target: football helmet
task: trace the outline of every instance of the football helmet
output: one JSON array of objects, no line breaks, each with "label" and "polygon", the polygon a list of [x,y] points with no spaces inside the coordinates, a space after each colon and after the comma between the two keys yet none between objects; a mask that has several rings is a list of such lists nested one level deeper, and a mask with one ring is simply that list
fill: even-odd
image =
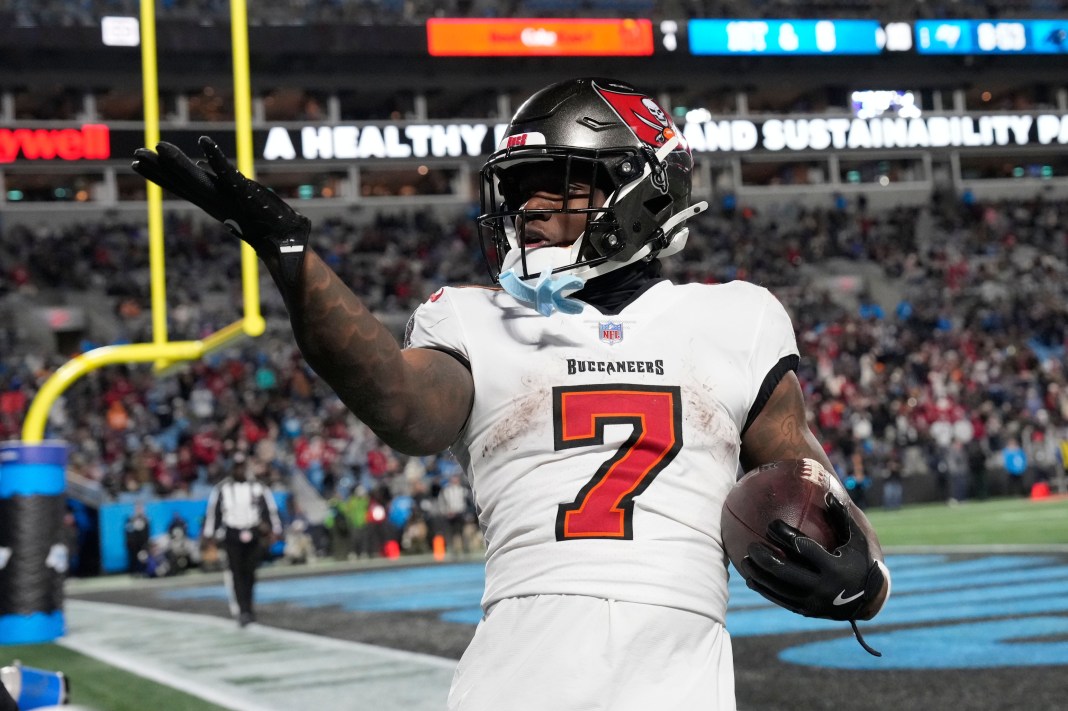
[{"label": "football helmet", "polygon": [[[479,232],[484,255],[492,277],[513,294],[502,274],[513,283],[541,276],[540,287],[550,275],[567,271],[569,292],[578,289],[587,280],[642,259],[674,254],[684,246],[688,231],[681,223],[707,208],[705,201],[690,205],[693,162],[689,148],[667,112],[655,100],[627,83],[610,79],[584,78],[556,83],[535,93],[515,112],[500,145],[481,169]],[[576,213],[585,217],[585,231],[568,247],[541,246],[530,250],[522,231],[540,213]],[[585,205],[564,199],[558,209],[527,209],[530,191],[524,192],[525,178],[533,170],[558,176],[560,188],[550,191],[566,197],[575,181],[592,186]]]}]

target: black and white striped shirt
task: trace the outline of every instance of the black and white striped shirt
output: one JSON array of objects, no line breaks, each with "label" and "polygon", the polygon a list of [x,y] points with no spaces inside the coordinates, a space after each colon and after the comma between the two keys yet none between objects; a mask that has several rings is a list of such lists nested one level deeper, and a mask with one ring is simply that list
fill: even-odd
[{"label": "black and white striped shirt", "polygon": [[261,523],[268,523],[275,534],[280,535],[282,531],[281,524],[274,498],[270,490],[258,481],[241,481],[231,478],[227,478],[214,487],[209,498],[203,534],[205,538],[215,537],[216,531],[225,529],[244,530],[256,529]]}]

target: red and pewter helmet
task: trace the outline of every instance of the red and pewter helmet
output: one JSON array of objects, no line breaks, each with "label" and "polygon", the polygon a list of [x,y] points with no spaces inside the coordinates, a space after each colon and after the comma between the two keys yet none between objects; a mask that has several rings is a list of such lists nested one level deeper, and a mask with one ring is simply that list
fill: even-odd
[{"label": "red and pewter helmet", "polygon": [[[667,112],[652,98],[624,82],[608,79],[584,78],[557,83],[535,93],[516,111],[497,151],[490,156],[481,171],[479,231],[483,249],[492,278],[498,278],[502,272],[513,268],[520,280],[535,277],[548,267],[555,273],[566,271],[587,280],[644,258],[673,254],[683,247],[688,231],[681,223],[708,207],[706,203],[690,204],[693,162],[690,150]],[[529,196],[520,194],[518,176],[531,169],[550,170],[561,179],[560,196],[576,180],[598,187],[607,195],[604,205],[593,204],[593,190],[586,207],[565,209],[524,209]],[[572,247],[537,249],[528,261],[524,237],[516,234],[517,216],[537,213],[578,213],[586,215],[586,229]]]}]

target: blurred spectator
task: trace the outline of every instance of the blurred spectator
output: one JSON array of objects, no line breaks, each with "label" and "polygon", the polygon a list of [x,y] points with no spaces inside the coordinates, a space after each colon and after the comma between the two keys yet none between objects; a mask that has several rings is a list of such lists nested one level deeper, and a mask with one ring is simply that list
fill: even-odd
[{"label": "blurred spectator", "polygon": [[1027,495],[1024,481],[1028,466],[1028,457],[1015,438],[1009,440],[1002,452],[1003,465],[1008,477],[1010,493],[1019,496]]},{"label": "blurred spectator", "polygon": [[285,530],[285,543],[283,553],[284,560],[291,564],[305,564],[316,557],[313,541],[309,531],[310,527],[307,518],[298,510]]},{"label": "blurred spectator", "polygon": [[462,482],[461,474],[455,473],[450,475],[447,482],[442,488],[439,497],[442,515],[445,522],[446,548],[456,554],[469,552],[469,545],[466,533],[469,509],[469,502],[468,489]]},{"label": "blurred spectator", "polygon": [[948,478],[949,488],[949,503],[954,504],[967,500],[969,479],[968,459],[963,446],[959,440],[954,440],[945,454],[945,467]]},{"label": "blurred spectator", "polygon": [[971,495],[981,501],[987,499],[989,495],[989,489],[987,471],[988,452],[980,440],[974,438],[967,446],[967,466],[971,479]]},{"label": "blurred spectator", "polygon": [[895,459],[891,459],[887,464],[883,488],[883,498],[882,503],[884,508],[888,510],[896,510],[901,507],[903,500],[903,488],[901,478],[901,464]]},{"label": "blurred spectator", "polygon": [[346,554],[353,554],[357,557],[371,557],[374,553],[371,540],[371,532],[368,526],[369,520],[370,498],[365,487],[358,485],[352,490],[339,507],[340,513],[344,517],[347,534],[347,543]]},{"label": "blurred spectator", "polygon": [[353,549],[353,530],[349,518],[342,509],[342,501],[338,495],[331,497],[327,516],[324,520],[324,524],[329,536],[329,548],[332,558],[337,561],[345,560]]},{"label": "blurred spectator", "polygon": [[387,488],[380,485],[370,492],[366,516],[366,524],[363,529],[365,550],[372,557],[379,557],[383,555],[386,543],[394,538],[392,534],[388,514],[391,497]]},{"label": "blurred spectator", "polygon": [[189,537],[188,524],[178,511],[174,511],[168,526],[168,553],[173,569],[172,574],[180,574],[193,567],[199,563],[199,551],[193,540]]},{"label": "blurred spectator", "polygon": [[134,512],[126,519],[124,527],[125,535],[125,546],[128,563],[128,572],[132,575],[140,576],[145,574],[147,555],[147,547],[149,540],[149,521],[145,513],[143,504],[139,502],[134,505]]}]

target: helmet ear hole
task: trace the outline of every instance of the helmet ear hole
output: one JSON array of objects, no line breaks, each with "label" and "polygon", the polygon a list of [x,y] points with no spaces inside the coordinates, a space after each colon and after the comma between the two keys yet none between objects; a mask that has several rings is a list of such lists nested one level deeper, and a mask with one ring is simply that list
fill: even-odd
[{"label": "helmet ear hole", "polygon": [[668,195],[664,194],[660,194],[644,202],[645,209],[656,218],[658,222],[662,222],[661,217],[661,213],[671,208],[673,204],[673,199]]}]

